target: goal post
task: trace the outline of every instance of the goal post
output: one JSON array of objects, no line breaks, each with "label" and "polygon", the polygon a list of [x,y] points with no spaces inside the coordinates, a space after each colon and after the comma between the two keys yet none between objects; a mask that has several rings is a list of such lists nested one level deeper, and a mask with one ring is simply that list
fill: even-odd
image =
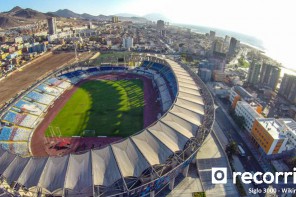
[{"label": "goal post", "polygon": [[95,137],[96,135],[96,131],[94,130],[85,130],[81,132],[81,137]]}]

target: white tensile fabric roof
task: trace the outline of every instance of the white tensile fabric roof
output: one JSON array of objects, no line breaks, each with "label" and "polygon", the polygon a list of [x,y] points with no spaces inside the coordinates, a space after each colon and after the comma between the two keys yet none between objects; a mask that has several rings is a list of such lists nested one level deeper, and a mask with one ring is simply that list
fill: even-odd
[{"label": "white tensile fabric roof", "polygon": [[153,125],[144,129],[143,131],[130,137],[101,149],[94,149],[81,154],[73,154],[61,157],[37,158],[23,158],[9,153],[0,148],[0,175],[3,175],[9,183],[16,181],[21,184],[30,189],[40,187],[48,193],[62,195],[65,188],[69,192],[77,193],[92,192],[93,186],[102,186],[109,187],[117,181],[127,177],[140,177],[143,171],[159,164],[164,164],[169,157],[176,152],[184,150],[184,147],[190,138],[194,137],[199,127],[202,123],[204,114],[204,104],[203,99],[199,91],[200,89],[186,70],[176,63],[167,59],[163,59],[170,65],[175,75],[178,88],[178,92],[173,104],[163,116]]},{"label": "white tensile fabric roof", "polygon": [[186,109],[188,109],[197,113],[201,115],[204,115],[204,109],[202,104],[192,102],[192,101],[185,100],[181,98],[179,98],[175,104],[176,105],[182,107]]},{"label": "white tensile fabric roof", "polygon": [[19,156],[16,156],[12,162],[7,168],[4,172],[3,175],[5,177],[6,177],[8,183],[10,184],[14,181],[18,179],[21,174],[23,170],[23,169],[29,160],[31,158],[23,158]]},{"label": "white tensile fabric roof", "polygon": [[44,168],[38,184],[39,187],[44,188],[51,193],[53,193],[62,194],[62,190],[64,187],[65,177],[67,169],[69,157],[70,157],[68,154],[67,156],[61,157],[51,157],[48,159],[46,164]]},{"label": "white tensile fabric roof", "polygon": [[195,89],[183,87],[179,86],[179,92],[189,93],[193,95],[200,96],[201,96],[199,90],[200,89]]},{"label": "white tensile fabric roof", "polygon": [[110,146],[109,146],[99,150],[92,150],[92,163],[93,177],[93,181],[94,185],[99,186],[99,185],[108,186],[112,185],[114,182],[122,178],[117,164]]},{"label": "white tensile fabric roof", "polygon": [[169,156],[173,154],[173,152],[163,144],[154,137],[146,130],[139,134],[132,137],[131,138],[137,146],[149,163],[153,166],[153,165],[165,163],[165,162]]},{"label": "white tensile fabric roof", "polygon": [[30,158],[30,159],[20,176],[17,181],[18,182],[28,188],[30,188],[34,187],[38,184],[39,180],[40,177],[44,169],[44,167],[48,159],[49,158],[43,157],[45,158]]},{"label": "white tensile fabric roof", "polygon": [[92,172],[91,168],[92,168],[91,156],[91,152],[89,150],[88,152],[81,154],[71,154],[70,157],[67,170],[64,187],[68,189],[73,190],[80,193],[87,191],[92,191]]},{"label": "white tensile fabric roof", "polygon": [[182,134],[168,126],[160,122],[157,124],[156,124],[148,129],[151,133],[169,148],[172,152],[176,152],[182,150],[183,150],[184,146],[188,140],[188,138],[182,135]]},{"label": "white tensile fabric roof", "polygon": [[139,177],[145,169],[146,169],[150,166],[144,157],[130,139],[131,138],[128,138],[123,141],[112,145],[111,146],[114,154],[118,165],[120,170],[123,177]]},{"label": "white tensile fabric roof", "polygon": [[8,152],[6,152],[1,156],[0,161],[0,175],[2,175],[4,171],[5,171],[8,166],[9,166],[16,156],[17,155],[12,154]]}]

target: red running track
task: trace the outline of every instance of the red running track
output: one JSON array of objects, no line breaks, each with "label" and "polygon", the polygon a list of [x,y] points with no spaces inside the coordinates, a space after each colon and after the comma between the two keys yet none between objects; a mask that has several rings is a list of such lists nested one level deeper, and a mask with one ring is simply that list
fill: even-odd
[{"label": "red running track", "polygon": [[[55,117],[67,102],[81,84],[86,82],[86,81],[102,79],[109,80],[132,79],[138,78],[142,80],[144,84],[144,103],[145,101],[144,110],[144,128],[148,127],[151,124],[157,120],[157,114],[161,111],[160,104],[157,100],[157,91],[153,87],[152,80],[143,76],[134,74],[126,73],[106,74],[101,75],[93,76],[81,81],[70,89],[66,91],[55,101],[53,106],[49,108],[45,116],[43,121],[39,124],[34,133],[32,137],[31,145],[31,149],[33,156],[60,156],[74,152],[78,152],[86,150],[93,148],[101,148],[109,144],[117,141],[123,139],[120,137],[73,137],[53,138],[45,137],[45,132],[48,127]],[[62,141],[70,144],[68,148],[64,148],[59,150],[57,148],[57,144]]]}]

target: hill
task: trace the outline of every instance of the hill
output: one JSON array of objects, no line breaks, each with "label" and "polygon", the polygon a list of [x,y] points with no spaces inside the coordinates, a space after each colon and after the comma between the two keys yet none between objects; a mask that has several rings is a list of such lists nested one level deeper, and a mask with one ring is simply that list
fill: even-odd
[{"label": "hill", "polygon": [[70,10],[66,9],[60,9],[55,12],[48,12],[50,13],[60,17],[71,18],[83,18],[79,15],[81,14],[78,14]]},{"label": "hill", "polygon": [[[102,15],[102,14],[95,16],[87,13],[79,14],[67,9],[61,9],[55,12],[48,12],[50,13],[60,17],[71,18],[75,18],[89,20],[97,20],[102,21],[107,20],[111,20],[113,15]],[[129,15],[125,14],[125,16],[123,16],[117,15],[119,16],[119,20],[123,21],[142,22],[147,22],[147,19],[145,18],[132,15]]]},{"label": "hill", "polygon": [[4,28],[7,27],[11,27],[18,26],[20,24],[19,21],[13,18],[5,16],[0,16],[0,27]]},{"label": "hill", "polygon": [[55,16],[55,15],[48,13],[44,13],[28,8],[24,9],[18,6],[15,7],[9,11],[0,13],[0,27],[5,28],[9,27],[13,27],[23,25],[27,23],[31,23],[35,20],[44,20],[49,17]]},{"label": "hill", "polygon": [[18,6],[17,6],[12,9],[9,11],[4,13],[10,16],[25,18],[43,19],[47,18],[48,16],[49,18],[48,14],[45,14],[41,12],[28,8],[24,9]]},{"label": "hill", "polygon": [[[49,17],[75,18],[79,19],[88,20],[102,21],[111,20],[113,15],[102,15],[102,14],[95,16],[87,13],[79,14],[72,11],[68,9],[61,9],[54,12],[43,13],[29,8],[24,9],[18,6],[17,6],[8,11],[0,13],[0,28],[14,27],[35,22],[37,21],[35,20],[44,20]],[[130,14],[121,14],[122,16],[119,15],[119,20],[122,21],[131,21],[137,23],[144,23],[148,21],[146,18]]]}]

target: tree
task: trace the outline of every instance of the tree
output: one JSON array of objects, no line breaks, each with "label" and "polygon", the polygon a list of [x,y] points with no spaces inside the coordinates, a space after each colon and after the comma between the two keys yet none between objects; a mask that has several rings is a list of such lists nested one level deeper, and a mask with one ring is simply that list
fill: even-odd
[{"label": "tree", "polygon": [[245,118],[242,116],[237,116],[236,114],[235,119],[235,121],[240,128],[242,129],[245,125]]},{"label": "tree", "polygon": [[293,157],[286,160],[286,161],[289,167],[289,168],[293,169],[296,165],[296,156]]},{"label": "tree", "polygon": [[249,68],[250,64],[247,62],[243,56],[242,56],[238,59],[239,67],[248,68]]},{"label": "tree", "polygon": [[238,154],[238,150],[237,143],[235,141],[231,141],[226,147],[226,152],[229,158],[232,158],[230,157],[234,154]]},{"label": "tree", "polygon": [[232,118],[234,118],[235,114],[235,111],[232,106],[231,106],[229,110],[229,113]]}]

